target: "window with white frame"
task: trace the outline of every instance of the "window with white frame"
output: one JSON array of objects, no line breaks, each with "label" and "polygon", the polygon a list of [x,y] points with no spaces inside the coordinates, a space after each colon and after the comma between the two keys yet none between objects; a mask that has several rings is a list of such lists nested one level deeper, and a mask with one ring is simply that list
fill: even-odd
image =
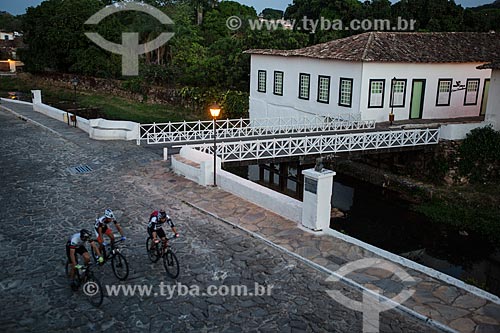
[{"label": "window with white frame", "polygon": [[467,79],[466,88],[465,92],[464,105],[476,105],[477,103],[479,88],[480,79]]},{"label": "window with white frame", "polygon": [[282,96],[283,94],[283,83],[284,73],[280,71],[275,71],[274,74],[274,94]]},{"label": "window with white frame", "polygon": [[439,79],[438,82],[438,88],[437,95],[436,106],[449,106],[450,104],[451,97],[452,83],[452,79]]},{"label": "window with white frame", "polygon": [[308,100],[309,99],[310,91],[310,74],[300,73],[299,76],[299,98]]},{"label": "window with white frame", "polygon": [[350,107],[352,106],[352,95],[353,83],[353,79],[345,78],[340,78],[339,91],[339,106],[343,106]]},{"label": "window with white frame", "polygon": [[392,85],[391,92],[392,90],[391,101],[391,107],[405,107],[406,87],[406,82],[408,82],[404,79],[395,79],[397,80],[392,80]]},{"label": "window with white frame", "polygon": [[371,79],[370,82],[369,99],[369,103],[368,107],[371,108],[382,108],[384,103],[384,98],[385,80],[373,79]]},{"label": "window with white frame", "polygon": [[317,101],[323,103],[329,103],[330,87],[330,77],[328,76],[319,76],[318,83],[318,97]]},{"label": "window with white frame", "polygon": [[258,73],[258,92],[266,93],[266,87],[267,81],[266,83],[267,76],[267,72],[264,70],[259,70]]}]

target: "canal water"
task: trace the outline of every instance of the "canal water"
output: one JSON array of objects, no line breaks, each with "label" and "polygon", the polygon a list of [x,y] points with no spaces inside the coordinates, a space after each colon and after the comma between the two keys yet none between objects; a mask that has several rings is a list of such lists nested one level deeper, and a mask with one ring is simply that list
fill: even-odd
[{"label": "canal water", "polygon": [[[494,247],[487,240],[472,232],[435,224],[419,213],[412,211],[410,203],[403,200],[396,193],[344,175],[337,174],[334,180],[332,200],[332,207],[339,209],[344,213],[343,217],[332,218],[330,227],[369,244],[399,255],[459,279],[500,296],[500,249]],[[267,184],[259,181],[259,166],[249,166],[248,167],[228,168],[228,171],[261,184]],[[289,179],[287,183],[286,195],[296,196],[295,189],[295,182]],[[290,169],[290,175],[295,176],[296,170]],[[269,172],[265,171],[265,179],[269,179]],[[274,184],[278,182],[278,176],[275,176]]]}]

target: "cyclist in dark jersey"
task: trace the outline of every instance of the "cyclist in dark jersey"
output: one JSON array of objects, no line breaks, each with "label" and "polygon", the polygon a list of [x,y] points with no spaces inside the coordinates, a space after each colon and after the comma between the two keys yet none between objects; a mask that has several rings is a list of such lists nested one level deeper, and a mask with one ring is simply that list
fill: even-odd
[{"label": "cyclist in dark jersey", "polygon": [[175,226],[171,218],[166,214],[165,210],[161,209],[155,214],[151,214],[150,219],[148,225],[148,233],[153,240],[152,245],[153,248],[154,244],[159,242],[158,237],[165,243],[167,242],[165,232],[162,227],[165,222],[167,222],[171,229],[174,233],[176,238],[180,236],[179,235],[176,230]]},{"label": "cyclist in dark jersey", "polygon": [[79,288],[74,280],[74,274],[75,268],[79,268],[76,262],[76,254],[80,254],[84,260],[84,264],[87,265],[90,263],[90,256],[85,246],[85,243],[88,242],[93,248],[95,252],[99,257],[98,259],[99,263],[102,263],[104,259],[95,243],[95,241],[91,239],[91,232],[83,228],[79,233],[76,233],[70,237],[71,238],[67,241],[66,248],[67,257],[71,265],[69,273],[70,283],[73,290]]}]

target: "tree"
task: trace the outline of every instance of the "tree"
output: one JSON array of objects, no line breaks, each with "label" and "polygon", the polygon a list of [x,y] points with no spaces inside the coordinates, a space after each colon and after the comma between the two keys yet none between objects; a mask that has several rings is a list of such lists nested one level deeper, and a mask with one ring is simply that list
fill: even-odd
[{"label": "tree", "polygon": [[21,29],[21,18],[19,18],[23,16],[14,16],[6,12],[1,12],[0,15],[0,30],[8,32],[20,31]]},{"label": "tree", "polygon": [[[30,46],[22,55],[22,59],[29,71],[55,70],[64,72],[68,72],[72,66],[84,57],[81,50],[95,47],[93,43],[84,36],[84,22],[92,15],[102,8],[101,2],[97,0],[49,0],[43,2],[36,8],[29,7],[23,19],[24,42]],[[92,52],[93,56],[103,62],[108,58],[105,53]]]},{"label": "tree", "polygon": [[277,20],[283,18],[284,14],[284,11],[275,9],[267,8],[265,8],[261,13],[264,19],[273,20]]}]

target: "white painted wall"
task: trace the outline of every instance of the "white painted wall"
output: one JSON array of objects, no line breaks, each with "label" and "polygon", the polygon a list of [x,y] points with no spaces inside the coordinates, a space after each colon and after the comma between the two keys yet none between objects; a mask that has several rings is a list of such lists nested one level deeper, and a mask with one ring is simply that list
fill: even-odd
[{"label": "white painted wall", "polygon": [[0,32],[0,39],[3,40],[14,40],[14,34],[10,33],[2,32]]},{"label": "white painted wall", "polygon": [[[221,169],[221,160],[217,157],[217,185],[222,189],[255,204],[298,223],[300,223],[302,214],[302,203],[295,199],[245,179],[232,174]],[[207,174],[213,179],[213,156],[193,149],[188,146],[186,146],[181,149],[179,156],[199,164],[199,167],[195,167],[182,162],[182,160],[172,156],[172,167],[175,172],[203,186],[212,185],[214,181],[207,181]]]},{"label": "white painted wall", "polygon": [[[369,63],[337,61],[296,57],[289,57],[258,55],[251,55],[250,105],[250,118],[296,117],[315,114],[326,115],[361,112],[363,120],[376,120],[380,122],[388,121],[388,116],[391,110],[390,105],[391,79],[394,77],[407,80],[405,100],[405,106],[394,108],[395,120],[409,119],[412,85],[412,79],[426,79],[423,119],[472,117],[479,116],[485,79],[491,77],[491,70],[477,70],[478,63],[419,64],[401,63]],[[480,79],[477,104],[464,106],[465,89],[451,94],[450,106],[436,106],[438,82],[440,78],[451,78],[454,85],[456,80],[466,85],[468,79]],[[369,79],[385,79],[384,103],[382,108],[368,108],[369,88]],[[353,98],[351,108],[339,106],[339,83],[341,77],[353,79]],[[330,99],[329,104],[317,103],[318,79],[319,75],[331,76]],[[299,73],[306,73],[311,75],[311,86],[309,100],[298,99]],[[274,95],[273,91],[274,81],[274,71],[284,71],[284,81],[283,96]],[[265,70],[267,75],[266,93],[258,92],[258,70]],[[494,94],[490,92],[490,99]]]},{"label": "white painted wall", "polygon": [[[90,138],[98,140],[137,140],[140,135],[140,124],[138,123],[127,121],[113,121],[100,118],[88,120],[88,119],[77,116],[76,126],[89,134]],[[44,114],[57,120],[67,123],[68,121],[68,113],[64,111],[45,104],[42,101],[41,90],[32,90],[33,110]]]},{"label": "white painted wall", "polygon": [[488,121],[481,122],[470,123],[458,124],[450,124],[442,125],[440,129],[440,139],[445,140],[461,140],[465,139],[467,134],[472,130],[476,128],[486,127],[484,126],[492,125],[492,123]]},{"label": "white painted wall", "polygon": [[[395,120],[409,119],[412,83],[412,79],[426,79],[424,108],[422,118],[427,119],[468,117],[479,116],[485,79],[491,77],[491,70],[479,70],[475,68],[483,63],[418,64],[400,63],[363,63],[363,76],[361,100],[361,107],[362,119],[374,119],[378,121],[388,121],[388,115],[391,110],[390,106],[391,80],[394,76],[399,79],[407,79],[406,95],[404,108],[394,108]],[[436,106],[436,101],[439,78],[453,78],[453,86],[457,80],[465,85],[468,79],[480,79],[477,105],[464,106],[465,89],[451,93],[450,106]],[[385,95],[383,108],[368,108],[369,84],[369,79],[385,79]]]},{"label": "white painted wall", "polygon": [[[282,57],[259,55],[252,55],[251,60],[250,103],[250,118],[300,117],[317,114],[321,115],[346,114],[359,111],[361,63],[345,62],[338,61],[334,64],[330,61],[298,57]],[[340,77],[353,79],[353,96],[351,108],[338,105]],[[318,75],[330,76],[330,100],[328,104],[317,102],[318,86]],[[299,73],[310,74],[310,93],[309,100],[299,99]],[[274,85],[274,71],[280,71],[284,72],[283,96],[274,95],[273,91]],[[259,70],[265,70],[267,75],[266,93],[262,93],[257,90]]]},{"label": "white painted wall", "polygon": [[486,111],[485,120],[491,122],[495,128],[495,129],[500,130],[500,69],[492,70],[489,92],[488,102]]}]

